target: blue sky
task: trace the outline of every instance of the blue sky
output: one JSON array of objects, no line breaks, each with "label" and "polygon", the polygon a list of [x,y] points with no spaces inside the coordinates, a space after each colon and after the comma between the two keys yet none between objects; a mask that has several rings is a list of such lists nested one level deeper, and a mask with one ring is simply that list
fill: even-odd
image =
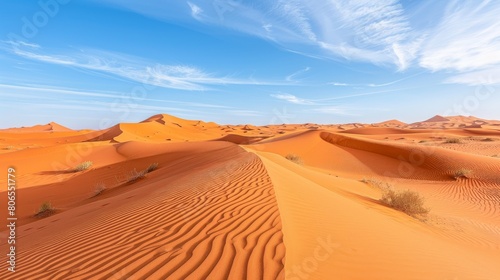
[{"label": "blue sky", "polygon": [[38,1],[3,1],[0,10],[0,105],[2,112],[0,127],[26,126],[54,121],[73,128],[105,128],[119,122],[136,122],[158,113],[166,113],[185,118],[236,124],[252,124],[377,122],[395,118],[408,122],[420,121],[435,115],[472,115],[489,119],[500,119],[500,1],[407,1],[385,0],[378,1],[316,0],[247,1],[241,0],[188,1],[72,0],[42,0]]}]

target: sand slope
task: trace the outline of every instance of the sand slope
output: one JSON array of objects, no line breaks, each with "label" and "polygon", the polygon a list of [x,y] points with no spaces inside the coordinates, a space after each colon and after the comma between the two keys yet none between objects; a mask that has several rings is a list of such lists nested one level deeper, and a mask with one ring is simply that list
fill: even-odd
[{"label": "sand slope", "polygon": [[[376,200],[377,196],[367,189],[356,195],[341,190],[353,188],[360,189],[359,182],[331,178],[325,179],[325,174],[296,170],[303,167],[295,165],[276,155],[259,152],[263,159],[275,187],[283,223],[284,240],[287,251],[286,274],[292,279],[494,279],[500,274],[498,249],[488,250],[449,240],[435,233],[432,228],[406,215],[380,205]],[[338,188],[339,183],[344,186]]]},{"label": "sand slope", "polygon": [[[0,271],[0,279],[125,279],[129,277],[140,279],[268,279],[283,278],[283,266],[285,251],[282,241],[281,222],[271,182],[258,158],[230,144],[219,145],[215,142],[210,151],[199,155],[195,159],[184,156],[182,170],[171,170],[161,168],[149,174],[147,178],[135,183],[133,188],[126,192],[96,200],[45,219],[33,222],[18,229],[19,270],[14,277],[8,273],[3,262]],[[137,147],[126,147],[124,153],[137,152]]]},{"label": "sand slope", "polygon": [[5,129],[0,129],[0,132],[15,133],[21,133],[40,132],[61,131],[70,131],[72,130],[68,128],[54,122],[51,122],[45,125],[37,125],[30,127],[13,128]]}]

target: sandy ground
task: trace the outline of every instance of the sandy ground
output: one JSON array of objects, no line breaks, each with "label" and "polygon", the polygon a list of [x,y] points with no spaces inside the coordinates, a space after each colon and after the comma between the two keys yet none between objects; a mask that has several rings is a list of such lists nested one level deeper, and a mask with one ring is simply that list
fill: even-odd
[{"label": "sandy ground", "polygon": [[[209,122],[185,120],[169,115],[156,115],[139,123],[123,123],[101,131],[84,130],[76,131],[54,123],[29,127],[0,130],[0,170],[16,169],[16,273],[9,272],[7,261],[0,262],[0,279],[500,279],[500,122],[460,116],[449,117],[437,116],[422,122],[408,124],[395,120],[374,124],[290,124],[262,126],[245,125],[221,125]],[[387,185],[396,190],[411,190],[420,193],[430,211],[427,215],[413,217],[388,207],[379,201]],[[2,256],[6,259],[8,230],[0,231]],[[54,209],[42,215],[35,215],[43,202],[50,202]],[[91,160],[92,166],[86,170],[74,171],[76,165]],[[1,205],[7,205],[7,187],[3,187],[0,196]],[[8,214],[5,207],[0,212],[0,218],[5,222]],[[299,158],[299,164],[285,158],[292,154]],[[455,179],[458,170],[467,170],[466,175]],[[7,186],[6,173],[0,179],[1,186]]]}]

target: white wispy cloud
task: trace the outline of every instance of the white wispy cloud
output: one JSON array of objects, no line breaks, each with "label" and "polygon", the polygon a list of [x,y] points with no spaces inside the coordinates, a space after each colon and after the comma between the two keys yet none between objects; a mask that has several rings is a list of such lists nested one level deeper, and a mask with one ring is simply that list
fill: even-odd
[{"label": "white wispy cloud", "polygon": [[334,86],[345,87],[382,87],[391,85],[396,83],[400,80],[391,82],[379,84],[372,83],[362,84],[355,84],[345,83],[335,82],[327,83]]},{"label": "white wispy cloud", "polygon": [[6,41],[0,41],[1,42],[4,44],[14,46],[20,47],[21,46],[33,48],[40,48],[40,45],[32,43],[30,43],[23,41],[15,41],[10,40]]},{"label": "white wispy cloud", "polygon": [[189,6],[191,10],[191,13],[192,17],[198,20],[201,20],[201,15],[203,12],[203,11],[200,7],[195,4],[192,3],[188,1],[187,3]]},{"label": "white wispy cloud", "polygon": [[170,104],[174,104],[178,106],[211,108],[218,109],[225,108],[229,108],[231,107],[216,104],[180,101],[164,99],[159,99],[146,97],[139,97],[135,98],[129,97],[125,94],[120,92],[112,92],[92,91],[79,89],[56,87],[44,85],[22,85],[0,84],[0,96],[35,99],[47,99],[60,100],[60,96],[65,96],[64,100],[71,100],[71,97],[77,97],[81,96],[99,98],[103,100],[109,99],[120,100],[125,103],[153,102],[159,104],[163,103]]},{"label": "white wispy cloud", "polygon": [[484,0],[482,1],[451,1],[437,26],[430,31],[421,51],[419,65],[434,72],[440,71],[450,73],[450,77],[446,78],[443,82],[474,86],[479,85],[500,85],[500,22],[498,18],[500,11],[500,2]]},{"label": "white wispy cloud", "polygon": [[[393,65],[397,71],[403,71],[411,67],[417,66],[433,71],[449,71],[459,74],[500,67],[500,22],[498,18],[500,11],[500,2],[491,0],[469,1],[450,0],[445,2],[426,0],[407,3],[400,0],[354,0],[312,0],[246,1],[220,0],[214,1],[188,0],[189,9],[176,9],[181,4],[173,4],[168,10],[160,0],[154,4],[147,4],[131,1],[105,0],[149,16],[166,20],[180,18],[179,11],[189,10],[185,17],[194,18],[203,15],[203,24],[234,30],[273,41],[284,49],[299,54],[320,59],[367,62],[379,65]],[[459,75],[446,81],[457,81]]]},{"label": "white wispy cloud", "polygon": [[110,74],[133,81],[154,86],[182,90],[208,90],[210,85],[278,85],[283,83],[275,82],[259,81],[252,78],[243,79],[233,78],[229,76],[217,76],[203,71],[197,67],[185,65],[166,65],[157,63],[153,63],[145,59],[138,57],[98,50],[84,50],[72,52],[68,54],[51,54],[43,51],[39,46],[35,47],[30,44],[17,42],[8,44],[8,50],[12,53],[20,57],[36,61]]},{"label": "white wispy cloud", "polygon": [[332,82],[328,84],[330,84],[336,86],[351,86],[351,84],[344,83],[338,82]]},{"label": "white wispy cloud", "polygon": [[[27,109],[31,109],[35,111],[54,110],[62,110],[81,111],[86,112],[90,111],[105,112],[109,112],[113,110],[117,111],[121,109],[124,110],[130,110],[130,108],[125,104],[117,106],[115,103],[109,102],[91,102],[79,101],[78,103],[72,104],[72,102],[59,103],[47,102],[37,102],[21,101],[14,104],[21,105]],[[198,111],[174,107],[153,106],[151,105],[137,104],[133,109],[133,113],[142,113],[165,112],[189,112],[193,113]]]},{"label": "white wispy cloud", "polygon": [[271,97],[282,100],[284,100],[290,103],[301,105],[312,105],[315,103],[309,100],[300,98],[294,95],[283,93],[279,93],[281,94],[272,94]]},{"label": "white wispy cloud", "polygon": [[432,31],[425,43],[421,52],[420,65],[425,68],[435,71],[443,70],[466,71],[475,70],[493,66],[499,67],[500,63],[500,20],[498,20],[500,13],[500,2],[496,1],[452,1],[446,11],[439,24]]},{"label": "white wispy cloud", "polygon": [[[367,0],[354,1],[346,0],[327,1],[321,0],[304,0],[254,1],[250,2],[229,0],[206,1],[196,0],[188,0],[187,4],[190,18],[194,18],[198,21],[203,15],[203,23],[230,29],[271,40],[288,50],[309,55],[327,58],[365,61],[380,64],[391,64],[396,65],[398,69],[405,69],[411,65],[418,47],[419,38],[413,32],[402,5],[396,0],[371,1]],[[165,9],[165,4],[159,1],[152,4],[146,4],[131,1],[121,2],[114,0],[105,0],[152,17],[168,20],[178,18],[180,13],[186,9],[175,7],[179,4],[175,4],[169,9]]]},{"label": "white wispy cloud", "polygon": [[304,67],[306,68],[297,71],[289,75],[285,78],[285,80],[290,82],[295,81],[294,79],[295,77],[311,70],[311,68],[309,67]]},{"label": "white wispy cloud", "polygon": [[424,72],[423,71],[415,74],[409,75],[402,78],[387,82],[383,83],[355,83],[357,84],[351,83],[337,82],[333,82],[327,83],[334,86],[347,87],[384,87],[393,85],[412,78],[419,75],[423,74]]},{"label": "white wispy cloud", "polygon": [[274,8],[280,17],[287,22],[289,27],[297,34],[300,36],[303,36],[307,39],[314,42],[318,39],[312,28],[309,17],[306,13],[307,2],[300,1],[294,0],[279,0]]},{"label": "white wispy cloud", "polygon": [[407,88],[397,88],[399,89],[382,90],[369,92],[365,92],[346,95],[336,96],[325,98],[311,100],[311,102],[313,102],[317,104],[326,104],[324,103],[328,101],[339,100],[344,99],[357,98],[361,96],[365,96],[383,94],[398,92],[400,92],[409,89]]},{"label": "white wispy cloud", "polygon": [[240,116],[255,117],[261,116],[265,115],[262,112],[253,110],[227,110],[224,112],[228,115]]},{"label": "white wispy cloud", "polygon": [[313,109],[312,110],[312,111],[325,114],[342,115],[351,116],[355,116],[359,115],[359,114],[354,113],[352,108],[348,108],[341,106],[323,106],[325,107],[321,107]]},{"label": "white wispy cloud", "polygon": [[500,67],[492,67],[486,69],[459,74],[453,76],[445,79],[445,83],[463,84],[472,86],[483,85],[495,85],[500,84]]},{"label": "white wispy cloud", "polygon": [[[473,85],[479,83],[477,76],[490,73],[492,77],[487,83],[500,83],[495,74],[500,67],[500,2],[491,0],[467,1],[451,0],[447,2],[426,0],[409,3],[398,0],[357,0],[313,0],[243,1],[227,0],[205,1],[200,0],[178,1],[166,4],[162,1],[143,2],[137,1],[103,0],[116,6],[123,7],[148,16],[168,21],[174,21],[200,28],[211,26],[228,29],[272,41],[285,50],[314,58],[339,60],[344,62],[355,61],[372,63],[378,65],[392,65],[398,72],[413,67],[419,67],[435,72],[440,71],[449,76],[443,82]],[[105,56],[77,54],[48,54],[39,45],[25,42],[10,42],[11,47],[17,48],[17,55],[34,60],[106,73],[141,82],[145,80],[154,85],[170,88],[189,90],[205,90],[210,85],[241,84],[254,84],[250,79],[236,79],[229,76],[217,76],[192,66],[180,65],[159,65],[148,63],[131,64]],[[192,69],[176,70],[175,67],[187,67]],[[291,82],[294,78],[293,74],[285,78]],[[344,86],[342,82],[336,82],[336,86]]]}]

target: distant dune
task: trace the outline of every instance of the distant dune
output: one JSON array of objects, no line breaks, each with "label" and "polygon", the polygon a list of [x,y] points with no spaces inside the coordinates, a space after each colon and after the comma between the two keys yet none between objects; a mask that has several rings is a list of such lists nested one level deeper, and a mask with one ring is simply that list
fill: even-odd
[{"label": "distant dune", "polygon": [[37,125],[30,127],[13,128],[5,129],[0,129],[0,132],[15,133],[20,133],[39,132],[43,132],[64,131],[70,131],[72,130],[56,123],[52,122],[51,122],[45,125]]},{"label": "distant dune", "polygon": [[[17,196],[16,225],[17,273],[9,273],[5,260],[0,265],[0,279],[498,279],[500,269],[500,121],[485,120],[470,116],[435,116],[427,120],[410,124],[395,120],[371,124],[337,124],[225,125],[158,114],[138,123],[121,123],[103,130],[72,130],[55,123],[0,130],[0,162],[3,171],[12,166],[16,169]],[[422,196],[430,213],[412,217],[379,201],[387,188],[397,191],[411,190]],[[0,250],[8,252],[7,230],[2,230]],[[37,214],[43,202],[49,202],[53,209]],[[7,205],[7,192],[3,188],[0,198],[2,205]],[[7,186],[7,176],[1,176],[0,184]],[[77,168],[83,162],[91,162],[85,168]],[[6,222],[6,207],[0,217]]]}]

